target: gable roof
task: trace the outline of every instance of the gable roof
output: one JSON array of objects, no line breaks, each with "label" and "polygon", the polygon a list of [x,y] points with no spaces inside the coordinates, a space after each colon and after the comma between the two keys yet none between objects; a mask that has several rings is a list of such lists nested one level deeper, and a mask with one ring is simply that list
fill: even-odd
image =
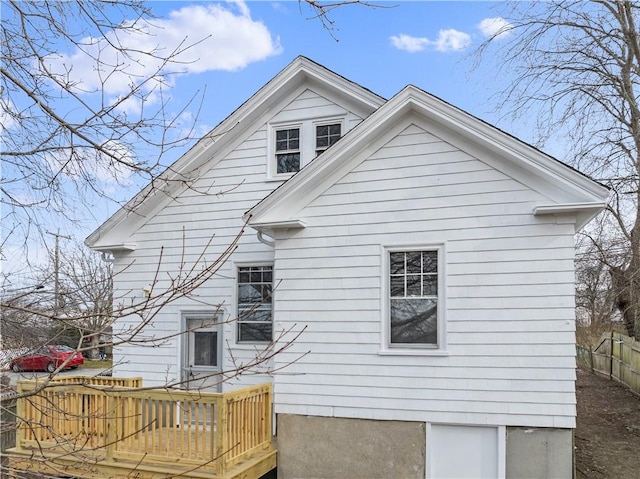
[{"label": "gable roof", "polygon": [[258,231],[297,228],[304,228],[304,220],[297,216],[302,209],[374,151],[374,144],[384,131],[391,129],[410,114],[428,123],[429,131],[486,162],[493,162],[495,167],[535,190],[543,192],[550,202],[538,205],[531,211],[534,215],[557,214],[575,214],[577,218],[576,229],[581,228],[605,207],[609,189],[574,169],[516,138],[414,86],[409,85],[362,122],[338,142],[247,212],[242,218]]},{"label": "gable roof", "polygon": [[303,86],[328,88],[338,96],[358,105],[369,114],[379,108],[386,100],[378,95],[305,57],[299,56],[212,130],[201,138],[197,143],[86,238],[85,244],[91,248],[100,251],[133,250],[136,245],[125,242],[127,238],[152,215],[188,187],[185,183],[196,179],[203,167],[211,167],[224,156],[224,152],[234,144],[248,129],[253,127],[292,91]]}]

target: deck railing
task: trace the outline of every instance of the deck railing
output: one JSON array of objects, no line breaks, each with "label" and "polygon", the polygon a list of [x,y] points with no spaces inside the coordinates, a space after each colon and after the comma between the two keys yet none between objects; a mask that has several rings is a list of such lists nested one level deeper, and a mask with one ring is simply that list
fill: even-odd
[{"label": "deck railing", "polygon": [[108,376],[93,376],[71,375],[65,376],[56,376],[50,380],[51,382],[60,383],[81,385],[94,386],[117,387],[139,388],[142,387],[142,377],[134,377],[120,378]]},{"label": "deck railing", "polygon": [[271,449],[271,409],[272,393],[270,384],[255,386],[224,393],[217,393],[164,389],[135,389],[128,387],[109,385],[108,381],[97,384],[59,382],[31,395],[39,387],[36,381],[20,381],[17,393],[27,396],[18,399],[17,412],[19,423],[17,442],[18,451],[29,449],[45,456],[63,451],[67,454],[79,453],[78,457],[94,457],[107,462],[128,460],[133,463],[168,464],[211,470],[217,475],[224,476],[227,469],[258,452]]}]

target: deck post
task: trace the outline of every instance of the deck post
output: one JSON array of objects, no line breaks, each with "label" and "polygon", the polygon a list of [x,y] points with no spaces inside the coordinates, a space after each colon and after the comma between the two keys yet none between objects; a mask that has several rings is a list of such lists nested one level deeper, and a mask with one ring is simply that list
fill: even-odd
[{"label": "deck post", "polygon": [[223,393],[216,401],[216,406],[218,410],[218,418],[216,428],[216,441],[217,445],[216,450],[216,461],[218,465],[218,475],[223,477],[226,475],[227,465],[227,453],[229,448],[228,439],[228,411],[227,398]]},{"label": "deck post", "polygon": [[112,462],[114,457],[114,450],[116,445],[117,437],[116,424],[117,426],[116,407],[117,398],[112,394],[107,394],[106,429],[107,427],[106,436],[106,462]]},{"label": "deck post", "polygon": [[[16,436],[16,442],[15,446],[17,451],[21,451],[23,442],[26,440],[26,420],[25,416],[26,412],[26,402],[25,398],[21,398],[16,400],[16,423],[17,427]],[[18,383],[17,391],[18,395],[22,395],[25,391],[26,387],[20,380]]]},{"label": "deck post", "polygon": [[[266,439],[271,446],[273,432],[273,426],[272,422],[273,418],[273,385],[269,382],[267,393],[267,399],[265,407],[266,427]],[[271,449],[271,447],[268,448]]]}]

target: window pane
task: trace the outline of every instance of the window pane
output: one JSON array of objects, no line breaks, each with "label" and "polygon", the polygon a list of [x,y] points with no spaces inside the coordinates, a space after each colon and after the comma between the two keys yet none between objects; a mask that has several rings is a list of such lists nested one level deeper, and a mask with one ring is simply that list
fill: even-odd
[{"label": "window pane", "polygon": [[399,253],[393,252],[395,253],[390,253],[390,274],[404,274],[404,256],[405,254],[401,252]]},{"label": "window pane", "polygon": [[263,306],[244,306],[244,305],[239,308],[239,316],[238,320],[242,322],[251,322],[255,321],[260,322],[271,322],[271,305]]},{"label": "window pane", "polygon": [[272,272],[271,267],[264,267],[263,274],[263,281],[266,282],[271,283],[272,281]]},{"label": "window pane", "polygon": [[217,366],[217,332],[197,332],[197,331],[193,333],[194,335],[194,365],[199,366]]},{"label": "window pane", "polygon": [[256,342],[266,342],[271,341],[271,324],[259,323],[241,323],[239,326],[239,341]]},{"label": "window pane", "polygon": [[406,252],[406,268],[407,273],[422,273],[422,252]]},{"label": "window pane", "polygon": [[286,173],[295,172],[299,171],[300,167],[300,153],[293,153],[291,154],[282,154],[276,155],[277,159],[277,173]]},{"label": "window pane", "polygon": [[270,303],[271,301],[272,292],[272,288],[271,284],[263,284],[262,287],[262,299],[263,303]]},{"label": "window pane", "polygon": [[341,124],[332,124],[334,125],[329,125],[329,134],[332,136],[339,136],[341,133]]},{"label": "window pane", "polygon": [[252,270],[250,274],[250,281],[253,283],[258,283],[262,282],[262,274],[261,270],[257,269],[259,270]]},{"label": "window pane", "polygon": [[262,301],[263,297],[262,296],[261,285],[243,284],[239,284],[238,291],[238,303],[253,303]]},{"label": "window pane", "polygon": [[423,272],[427,273],[428,272],[433,273],[437,273],[437,251],[427,251],[423,253]]},{"label": "window pane", "polygon": [[434,274],[430,275],[425,275],[423,278],[423,291],[422,296],[437,296],[438,290],[438,280],[437,275]]},{"label": "window pane", "polygon": [[286,130],[276,130],[276,151],[299,150],[299,129],[288,129]]},{"label": "window pane", "polygon": [[329,125],[323,125],[321,126],[317,126],[316,129],[316,133],[318,137],[323,136],[328,136],[329,132]]},{"label": "window pane", "polygon": [[407,275],[407,289],[406,296],[422,296],[422,292],[421,283],[422,275]]},{"label": "window pane", "polygon": [[404,280],[404,276],[391,276],[390,281],[390,288],[392,297],[405,297]]},{"label": "window pane", "polygon": [[318,148],[327,147],[329,142],[329,141],[328,137],[324,136],[320,137],[320,135],[317,139],[316,145]]},{"label": "window pane", "polygon": [[390,311],[391,315],[390,320],[390,338],[392,343],[423,344],[437,344],[437,299],[390,299]]}]

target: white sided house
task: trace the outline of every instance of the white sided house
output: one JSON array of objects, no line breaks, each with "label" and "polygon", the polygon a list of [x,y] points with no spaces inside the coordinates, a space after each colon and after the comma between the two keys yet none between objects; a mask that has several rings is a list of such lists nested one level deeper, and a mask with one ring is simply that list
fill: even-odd
[{"label": "white sided house", "polygon": [[[116,308],[142,299],[145,287],[153,298],[200,259],[198,270],[224,253],[247,222],[246,230],[216,274],[191,294],[167,304],[129,343],[114,349],[114,376],[143,376],[145,384],[159,386],[185,381],[187,386],[225,390],[267,381],[274,383],[279,478],[572,478],[575,416],[574,234],[604,207],[608,192],[603,186],[519,140],[411,85],[387,100],[305,58],[298,57],[199,142],[163,175],[161,187],[147,188],[86,239],[90,248],[114,254]],[[117,322],[113,334],[122,339],[136,330],[139,316]],[[263,362],[264,349],[289,346]],[[218,383],[238,368],[247,368],[246,374]]]}]

